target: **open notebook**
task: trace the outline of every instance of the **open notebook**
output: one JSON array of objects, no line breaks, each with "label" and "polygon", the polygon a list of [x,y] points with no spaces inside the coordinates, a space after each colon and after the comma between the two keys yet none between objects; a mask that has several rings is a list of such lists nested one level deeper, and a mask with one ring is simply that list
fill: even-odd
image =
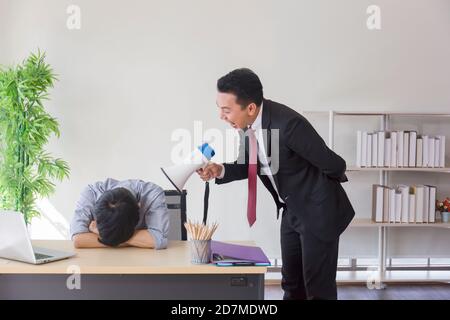
[{"label": "open notebook", "polygon": [[212,262],[218,266],[270,266],[270,261],[264,253],[261,248],[253,246],[238,245],[216,241],[211,241]]}]

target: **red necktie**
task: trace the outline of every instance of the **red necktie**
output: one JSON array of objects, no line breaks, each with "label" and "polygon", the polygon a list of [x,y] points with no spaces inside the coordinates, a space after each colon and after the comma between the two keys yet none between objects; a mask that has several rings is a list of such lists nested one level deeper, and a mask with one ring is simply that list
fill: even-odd
[{"label": "red necktie", "polygon": [[257,174],[257,140],[253,129],[249,128],[248,130],[249,142],[249,154],[248,177],[248,193],[247,216],[250,228],[256,220],[256,209],[257,187],[257,182],[256,178]]}]

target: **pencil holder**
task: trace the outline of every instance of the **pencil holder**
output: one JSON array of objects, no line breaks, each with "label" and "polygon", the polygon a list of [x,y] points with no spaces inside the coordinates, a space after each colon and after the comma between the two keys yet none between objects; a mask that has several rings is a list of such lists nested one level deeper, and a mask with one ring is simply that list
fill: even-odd
[{"label": "pencil holder", "polygon": [[210,263],[211,259],[211,240],[190,240],[190,244],[191,262],[194,264],[206,264]]}]

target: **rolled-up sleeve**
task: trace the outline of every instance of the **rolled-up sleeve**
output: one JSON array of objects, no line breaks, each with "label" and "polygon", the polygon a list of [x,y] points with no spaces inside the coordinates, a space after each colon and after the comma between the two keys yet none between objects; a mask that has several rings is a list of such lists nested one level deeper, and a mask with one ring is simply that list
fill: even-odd
[{"label": "rolled-up sleeve", "polygon": [[141,205],[145,212],[145,220],[148,230],[155,240],[155,249],[163,249],[167,248],[168,240],[169,221],[169,217],[163,189],[151,183],[144,183],[141,196]]},{"label": "rolled-up sleeve", "polygon": [[88,186],[82,192],[78,201],[77,201],[74,215],[70,225],[70,228],[71,240],[75,234],[86,233],[90,232],[89,227],[90,222],[93,221],[93,210],[95,203],[95,197],[92,191]]}]

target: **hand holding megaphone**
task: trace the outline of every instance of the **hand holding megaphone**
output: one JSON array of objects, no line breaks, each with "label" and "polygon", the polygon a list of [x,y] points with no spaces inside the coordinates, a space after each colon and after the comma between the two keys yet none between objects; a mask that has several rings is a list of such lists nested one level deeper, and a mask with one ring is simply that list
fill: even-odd
[{"label": "hand holding megaphone", "polygon": [[210,162],[210,160],[215,154],[215,152],[208,143],[204,143],[204,144],[194,149],[190,155],[181,163],[168,167],[164,167],[160,169],[178,191],[182,192],[184,186],[191,175],[195,172],[203,168],[208,173],[205,178],[213,175],[216,170],[211,172],[211,168],[207,166]]},{"label": "hand holding megaphone", "polygon": [[221,175],[222,171],[222,166],[218,164],[212,162],[208,162],[205,167],[201,168],[196,171],[200,177],[203,181],[208,181],[212,179],[216,178]]},{"label": "hand holding megaphone", "polygon": [[222,169],[220,165],[210,162],[210,159],[215,155],[215,151],[210,147],[208,143],[205,143],[194,150],[182,163],[168,167],[161,168],[162,172],[179,192],[182,193],[185,184],[193,172],[197,172],[205,182],[204,205],[203,224],[206,224],[207,219],[209,191],[209,184],[208,180],[220,176]]}]

